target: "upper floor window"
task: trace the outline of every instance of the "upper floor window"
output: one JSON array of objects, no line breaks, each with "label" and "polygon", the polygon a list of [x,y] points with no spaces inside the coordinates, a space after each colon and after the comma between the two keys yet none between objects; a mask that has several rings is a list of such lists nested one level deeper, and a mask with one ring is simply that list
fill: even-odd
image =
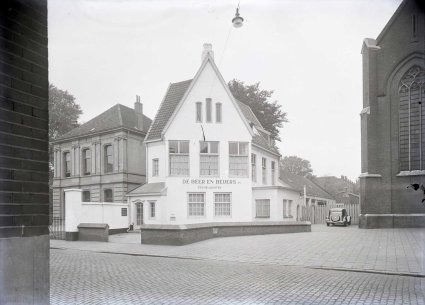
[{"label": "upper floor window", "polygon": [[267,173],[266,162],[266,158],[262,158],[262,182],[263,184],[267,184]]},{"label": "upper floor window", "polygon": [[82,201],[85,202],[90,202],[91,200],[90,191],[86,190],[85,189],[82,193]]},{"label": "upper floor window", "polygon": [[64,160],[64,176],[66,177],[70,177],[71,175],[71,157],[70,152],[66,152],[63,154]]},{"label": "upper floor window", "polygon": [[207,98],[206,101],[206,122],[212,122],[212,102],[211,98]]},{"label": "upper floor window", "polygon": [[196,122],[202,122],[202,104],[201,102],[197,102],[196,105]]},{"label": "upper floor window", "polygon": [[229,142],[229,175],[233,176],[248,177],[248,142]]},{"label": "upper floor window", "polygon": [[221,123],[222,121],[222,105],[221,103],[217,103],[215,104],[216,110],[215,116],[216,120],[216,123]]},{"label": "upper floor window", "polygon": [[256,168],[256,156],[255,154],[251,154],[251,167],[252,181],[255,182],[257,181]]},{"label": "upper floor window", "polygon": [[425,109],[423,102],[425,99],[425,86],[423,85],[425,81],[425,72],[420,66],[414,66],[408,70],[401,80],[399,86],[399,96],[400,100],[399,109],[399,149],[400,171],[425,170],[425,165],[424,157],[425,155]]},{"label": "upper floor window", "polygon": [[169,143],[169,151],[170,171],[170,175],[185,176],[189,176],[189,141],[175,141],[171,140]]},{"label": "upper floor window", "polygon": [[159,160],[160,159],[156,158],[152,160],[152,176],[158,176],[159,174]]},{"label": "upper floor window", "polygon": [[90,175],[91,169],[91,153],[90,149],[84,149],[82,153],[83,160],[82,164],[83,166],[83,175]]},{"label": "upper floor window", "polygon": [[208,141],[206,142],[200,142],[200,176],[219,176],[219,142]]},{"label": "upper floor window", "polygon": [[112,189],[104,189],[103,194],[104,192],[104,202],[113,202],[113,194]]},{"label": "upper floor window", "polygon": [[112,172],[113,170],[113,149],[112,145],[108,145],[104,146],[104,172],[107,173]]},{"label": "upper floor window", "polygon": [[274,185],[275,185],[275,161],[271,161],[271,184]]}]

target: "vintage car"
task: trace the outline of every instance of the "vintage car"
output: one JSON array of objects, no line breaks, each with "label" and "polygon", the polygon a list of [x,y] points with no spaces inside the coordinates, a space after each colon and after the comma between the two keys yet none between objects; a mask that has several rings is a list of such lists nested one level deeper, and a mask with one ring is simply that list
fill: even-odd
[{"label": "vintage car", "polygon": [[351,225],[351,216],[348,215],[346,209],[342,208],[332,208],[329,210],[329,214],[330,215],[326,216],[326,222],[327,226],[334,225],[342,225],[344,226]]}]

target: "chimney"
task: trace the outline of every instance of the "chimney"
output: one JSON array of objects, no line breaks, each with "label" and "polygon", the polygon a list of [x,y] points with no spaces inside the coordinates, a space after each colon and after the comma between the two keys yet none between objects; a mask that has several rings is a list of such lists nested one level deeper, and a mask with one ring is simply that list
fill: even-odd
[{"label": "chimney", "polygon": [[204,43],[203,46],[202,59],[201,57],[202,62],[204,61],[205,57],[209,54],[212,58],[214,61],[214,52],[212,50],[212,44],[208,43]]},{"label": "chimney", "polygon": [[136,101],[134,105],[134,109],[137,117],[137,126],[136,126],[139,130],[143,131],[143,105],[140,101],[140,96],[138,95],[136,95]]}]

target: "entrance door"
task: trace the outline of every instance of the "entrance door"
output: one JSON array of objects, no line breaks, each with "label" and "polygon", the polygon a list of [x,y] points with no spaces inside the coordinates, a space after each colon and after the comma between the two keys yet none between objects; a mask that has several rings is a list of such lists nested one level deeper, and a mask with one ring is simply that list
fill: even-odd
[{"label": "entrance door", "polygon": [[139,226],[143,224],[143,203],[139,202],[137,203],[136,204],[136,225]]}]

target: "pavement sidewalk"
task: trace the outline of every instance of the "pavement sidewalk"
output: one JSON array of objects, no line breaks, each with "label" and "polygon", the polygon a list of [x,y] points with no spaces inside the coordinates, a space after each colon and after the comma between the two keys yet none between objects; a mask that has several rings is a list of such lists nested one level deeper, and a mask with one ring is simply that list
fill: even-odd
[{"label": "pavement sidewalk", "polygon": [[110,243],[81,241],[69,242],[61,240],[51,240],[51,248],[134,255],[168,257],[239,262],[267,265],[296,266],[312,268],[359,271],[364,272],[407,275],[425,277],[425,229],[381,229],[365,230],[359,229],[355,226],[345,227],[327,227],[323,225],[312,225],[312,233],[300,233],[248,236],[220,238],[212,239],[184,246],[169,246],[147,245],[140,244],[140,233],[127,233],[110,236]]}]

